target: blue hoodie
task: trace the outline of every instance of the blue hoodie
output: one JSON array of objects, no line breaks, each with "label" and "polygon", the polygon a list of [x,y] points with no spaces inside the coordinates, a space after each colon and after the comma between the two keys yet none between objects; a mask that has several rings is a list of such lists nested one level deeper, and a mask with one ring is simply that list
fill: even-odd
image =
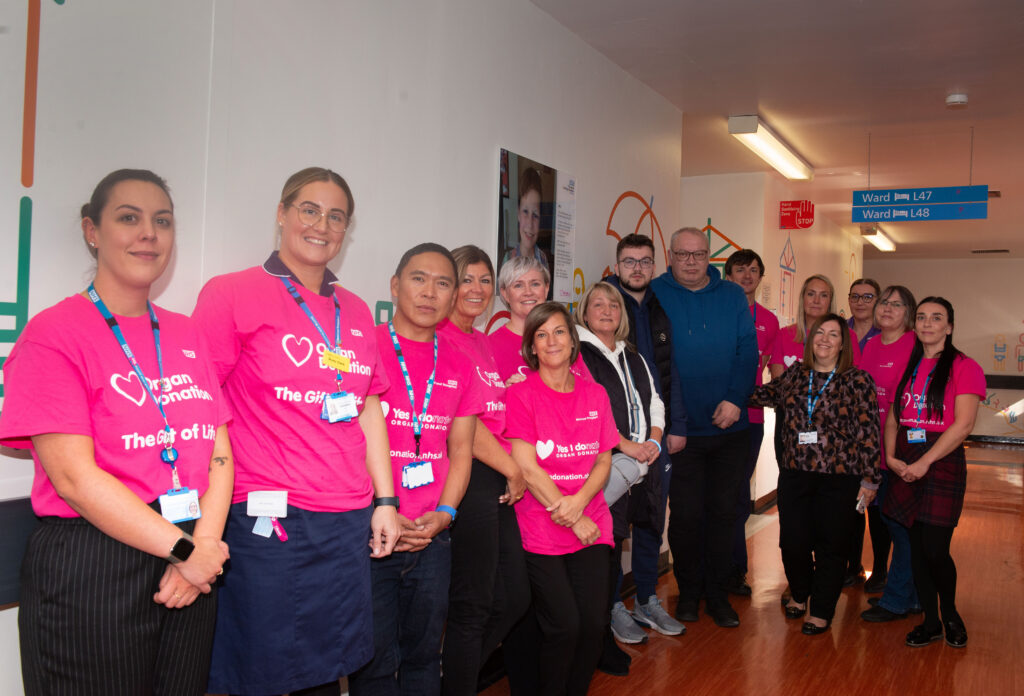
[{"label": "blue hoodie", "polygon": [[[650,286],[671,321],[674,361],[679,372],[688,419],[688,430],[690,436],[707,436],[740,431],[749,427],[746,404],[753,389],[758,361],[758,349],[755,329],[744,292],[738,285],[722,280],[716,267],[708,266],[709,283],[698,291],[689,290],[676,281],[670,270],[653,280]],[[740,408],[741,418],[730,428],[723,430],[712,424],[712,417],[719,403],[725,399]]]}]

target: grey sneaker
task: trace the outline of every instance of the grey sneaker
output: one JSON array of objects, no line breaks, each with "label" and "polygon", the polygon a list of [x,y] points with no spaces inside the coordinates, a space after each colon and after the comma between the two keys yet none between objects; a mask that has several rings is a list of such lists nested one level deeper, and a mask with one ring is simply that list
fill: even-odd
[{"label": "grey sneaker", "polygon": [[686,627],[671,616],[667,612],[662,606],[657,596],[653,594],[646,603],[636,602],[632,616],[636,621],[652,628],[660,633],[673,636],[685,634]]},{"label": "grey sneaker", "polygon": [[613,635],[620,643],[631,644],[643,643],[647,641],[648,637],[644,630],[638,626],[633,617],[621,601],[614,604],[611,613],[611,630]]}]

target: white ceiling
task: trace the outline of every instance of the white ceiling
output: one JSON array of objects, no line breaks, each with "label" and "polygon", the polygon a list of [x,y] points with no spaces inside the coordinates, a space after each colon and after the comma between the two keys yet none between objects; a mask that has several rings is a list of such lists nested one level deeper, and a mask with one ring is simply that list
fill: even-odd
[{"label": "white ceiling", "polygon": [[[814,182],[791,182],[797,196],[812,199],[817,213],[856,233],[850,210],[853,189],[983,185],[1002,192],[1002,198],[990,200],[987,221],[883,223],[886,233],[897,243],[897,257],[970,257],[972,248],[1007,248],[1014,257],[1024,257],[1024,0],[717,0],[531,0],[638,80],[649,85],[682,111],[682,176],[771,170],[727,132],[727,116],[757,113],[816,169]],[[965,92],[971,100],[966,109],[948,110],[943,102],[950,92]],[[866,245],[867,258],[883,255]]]}]

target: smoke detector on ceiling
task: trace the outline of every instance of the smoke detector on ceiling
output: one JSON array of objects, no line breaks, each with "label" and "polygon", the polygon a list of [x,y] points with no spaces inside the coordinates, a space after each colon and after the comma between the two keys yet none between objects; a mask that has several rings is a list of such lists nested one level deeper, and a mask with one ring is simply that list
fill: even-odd
[{"label": "smoke detector on ceiling", "polygon": [[952,109],[959,109],[966,108],[968,104],[968,95],[964,93],[951,93],[946,98],[945,103],[947,108]]}]

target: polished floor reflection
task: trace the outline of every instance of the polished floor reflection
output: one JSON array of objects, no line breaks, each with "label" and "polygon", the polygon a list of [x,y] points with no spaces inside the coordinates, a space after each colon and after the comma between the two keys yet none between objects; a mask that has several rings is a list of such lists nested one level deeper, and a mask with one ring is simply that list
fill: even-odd
[{"label": "polished floor reflection", "polygon": [[[778,598],[786,584],[778,549],[778,524],[769,518],[748,540],[753,598],[732,598],[743,624],[737,629],[719,629],[703,613],[698,623],[689,624],[686,636],[673,638],[651,633],[648,644],[624,647],[634,657],[630,677],[613,677],[598,673],[591,687],[590,695],[633,694],[645,696],[673,695],[853,696],[870,694],[976,696],[1024,694],[1024,448],[1006,449],[974,446],[968,449],[969,473],[964,513],[953,539],[953,555],[958,567],[958,606],[971,636],[966,649],[952,649],[940,641],[924,648],[907,648],[903,636],[919,621],[916,617],[884,624],[866,624],[858,614],[869,606],[861,586],[844,590],[831,631],[813,638],[800,634],[800,622],[785,620]],[[676,587],[671,575],[665,575],[657,589],[670,612],[675,609]],[[482,692],[487,696],[502,696],[510,692],[505,680]],[[865,559],[870,559],[870,544],[866,541]]]}]

